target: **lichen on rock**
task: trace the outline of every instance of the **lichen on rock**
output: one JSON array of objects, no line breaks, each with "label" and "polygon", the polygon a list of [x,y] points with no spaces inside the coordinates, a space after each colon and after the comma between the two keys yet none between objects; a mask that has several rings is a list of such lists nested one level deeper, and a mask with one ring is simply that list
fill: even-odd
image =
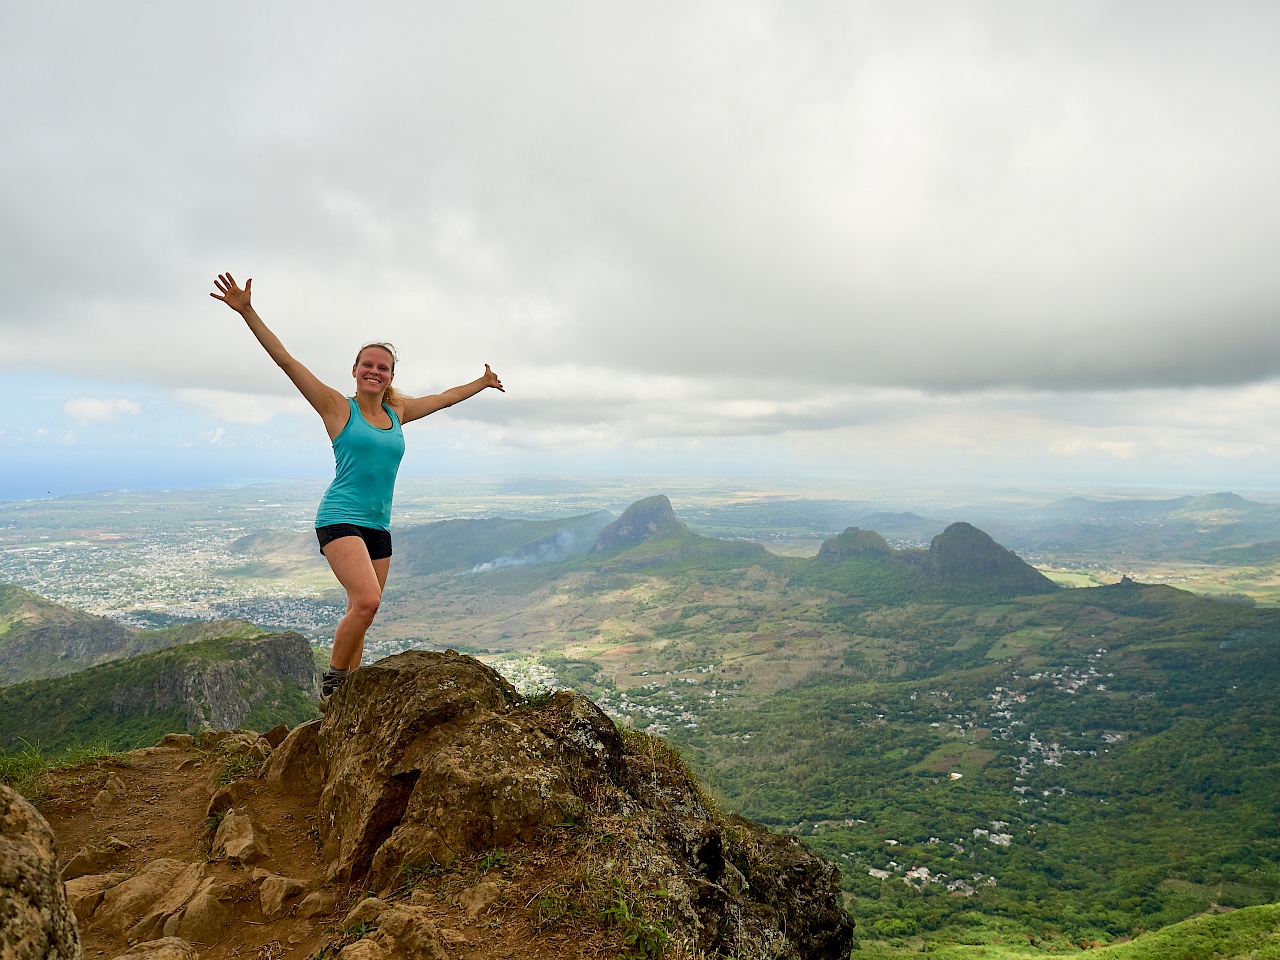
[{"label": "lichen on rock", "polygon": [[18,960],[80,960],[82,954],[77,923],[62,882],[55,847],[54,834],[47,821],[27,800],[11,788],[0,784],[0,956]]}]

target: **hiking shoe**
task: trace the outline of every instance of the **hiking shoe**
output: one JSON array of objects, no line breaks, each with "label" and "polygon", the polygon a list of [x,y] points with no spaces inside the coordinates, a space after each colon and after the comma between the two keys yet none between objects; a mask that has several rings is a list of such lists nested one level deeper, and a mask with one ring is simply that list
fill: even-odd
[{"label": "hiking shoe", "polygon": [[344,676],[339,676],[327,674],[323,677],[321,692],[318,703],[321,714],[326,713],[332,698],[334,694],[345,678]]}]

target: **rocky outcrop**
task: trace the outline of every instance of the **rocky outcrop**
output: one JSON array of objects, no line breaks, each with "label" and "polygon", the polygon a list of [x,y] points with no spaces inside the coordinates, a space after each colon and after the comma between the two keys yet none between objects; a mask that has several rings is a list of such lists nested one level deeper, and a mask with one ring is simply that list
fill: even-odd
[{"label": "rocky outcrop", "polygon": [[[190,840],[182,855],[146,859],[106,841],[83,846],[80,866],[105,865],[103,872],[78,876],[65,885],[70,905],[96,952],[155,957],[250,955],[270,939],[336,957],[399,960],[456,957],[482,929],[538,932],[556,916],[572,916],[583,957],[630,943],[649,956],[668,943],[682,955],[729,955],[748,960],[845,960],[853,937],[834,866],[810,853],[795,837],[776,836],[743,818],[719,816],[674,749],[654,737],[620,729],[589,699],[563,691],[531,703],[484,663],[456,653],[410,651],[360,669],[339,688],[324,719],[298,725],[275,748],[252,731],[167,736],[159,746],[135,751],[138,764],[160,765],[207,786],[208,831],[201,846]],[[267,754],[257,771],[224,784],[228,770],[252,770],[251,759]]]},{"label": "rocky outcrop", "polygon": [[[324,768],[324,785],[319,804],[338,879],[355,880],[365,876],[379,889],[393,882],[403,865],[449,864],[468,851],[482,851],[533,838],[537,831],[565,821],[582,806],[563,776],[566,765],[581,758],[563,755],[576,752],[576,743],[558,743],[539,727],[534,715],[511,711],[521,697],[499,674],[475,660],[455,653],[437,654],[411,651],[362,668],[342,686],[318,732],[317,745]],[[529,764],[529,756],[543,757],[543,763]]]},{"label": "rocky outcrop", "polygon": [[123,853],[130,849],[129,845],[112,836],[108,836],[103,840],[84,846],[68,861],[62,872],[62,878],[67,881],[91,874],[100,874],[115,863]]},{"label": "rocky outcrop", "polygon": [[[332,861],[330,874],[339,881],[361,880],[368,888],[389,894],[401,882],[405,869],[446,865],[497,848],[512,849],[539,842],[557,828],[589,820],[619,837],[607,869],[636,883],[638,891],[663,890],[664,919],[676,938],[691,948],[743,957],[832,958],[848,956],[853,924],[843,907],[836,868],[807,851],[796,838],[774,836],[748,820],[718,820],[677,754],[659,741],[634,733],[632,746],[593,702],[564,691],[532,710],[501,676],[477,660],[457,654],[410,651],[361,669],[342,686],[314,733],[300,733],[292,751],[288,741],[274,754],[263,775],[282,777],[286,768],[320,770],[321,833]],[[384,924],[379,935],[396,940]]]},{"label": "rocky outcrop", "polygon": [[53,831],[43,817],[22,796],[0,784],[0,958],[19,960],[80,960],[82,955],[76,919],[61,880]]},{"label": "rocky outcrop", "polygon": [[664,495],[658,495],[632,503],[618,519],[606,526],[597,534],[594,552],[599,553],[609,552],[633,546],[662,535],[687,533],[687,527],[677,519],[669,499]]}]

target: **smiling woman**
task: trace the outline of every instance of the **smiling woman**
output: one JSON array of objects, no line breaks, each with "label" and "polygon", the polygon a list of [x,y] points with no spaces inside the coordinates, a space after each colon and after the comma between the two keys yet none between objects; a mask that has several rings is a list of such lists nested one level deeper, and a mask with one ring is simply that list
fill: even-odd
[{"label": "smiling woman", "polygon": [[391,344],[371,342],[359,349],[351,373],[355,383],[354,396],[348,397],[322,382],[288,352],[251,306],[251,278],[242,289],[227,272],[216,279],[217,292],[209,294],[238,312],[268,354],[277,363],[324,422],[335,454],[335,478],[324,495],[315,520],[320,549],[348,596],[346,613],[335,631],[331,663],[323,682],[320,704],[322,711],[347,675],[360,665],[366,633],[377,612],[389,570],[392,549],[389,525],[395,478],[404,452],[403,425],[465,400],[490,387],[504,392],[503,384],[486,363],[483,376],[438,394],[415,398],[401,395],[392,386],[397,357]]}]

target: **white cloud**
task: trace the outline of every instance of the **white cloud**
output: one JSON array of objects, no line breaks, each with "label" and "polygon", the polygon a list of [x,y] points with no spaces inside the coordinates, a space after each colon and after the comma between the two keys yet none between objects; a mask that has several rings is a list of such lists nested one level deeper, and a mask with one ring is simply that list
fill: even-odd
[{"label": "white cloud", "polygon": [[301,397],[196,388],[184,388],[175,391],[175,396],[181,402],[200,409],[218,419],[236,423],[261,424],[280,414],[311,413],[312,409]]},{"label": "white cloud", "polygon": [[62,406],[62,412],[84,427],[93,423],[113,421],[123,416],[138,416],[142,410],[141,404],[135,401],[117,397],[97,397],[86,395],[66,399]]},{"label": "white cloud", "polygon": [[[25,92],[0,104],[6,139],[0,188],[0,281],[14,293],[0,309],[6,349],[56,352],[61,375],[169,387],[180,406],[248,427],[308,409],[235,315],[206,296],[217,270],[255,277],[255,304],[292,352],[326,382],[344,391],[356,346],[382,336],[401,346],[397,385],[419,394],[471,379],[490,361],[511,390],[446,413],[449,435],[511,451],[711,449],[870,451],[882,462],[911,453],[1113,464],[1276,457],[1275,400],[1250,388],[1280,374],[1280,61],[1272,50],[1280,6],[1242,1],[1217,5],[804,2],[596,4],[371,5],[231,2],[214,22],[187,6],[154,4],[138,19],[98,3],[15,7],[0,35],[0,83]],[[82,424],[138,412],[84,405]]]},{"label": "white cloud", "polygon": [[[641,8],[497,3],[469,7],[229,6],[225,26],[178,5],[134,22],[96,4],[27,9],[8,19],[2,70],[29,95],[8,100],[3,270],[38,280],[0,322],[30,343],[56,341],[68,367],[89,375],[145,354],[147,376],[175,385],[253,391],[269,372],[245,359],[251,342],[221,335],[239,322],[203,297],[213,270],[234,264],[257,276],[265,315],[323,376],[343,376],[354,344],[383,332],[440,371],[496,353],[511,363],[612,365],[660,376],[777,377],[791,381],[969,390],[1005,385],[1062,390],[1246,382],[1280,370],[1280,283],[1272,266],[1280,249],[1280,63],[1270,48],[1280,9],[1264,4],[1129,6],[1092,2],[1058,5],[775,3],[650,4]],[[252,11],[252,39],[234,25]]]}]

